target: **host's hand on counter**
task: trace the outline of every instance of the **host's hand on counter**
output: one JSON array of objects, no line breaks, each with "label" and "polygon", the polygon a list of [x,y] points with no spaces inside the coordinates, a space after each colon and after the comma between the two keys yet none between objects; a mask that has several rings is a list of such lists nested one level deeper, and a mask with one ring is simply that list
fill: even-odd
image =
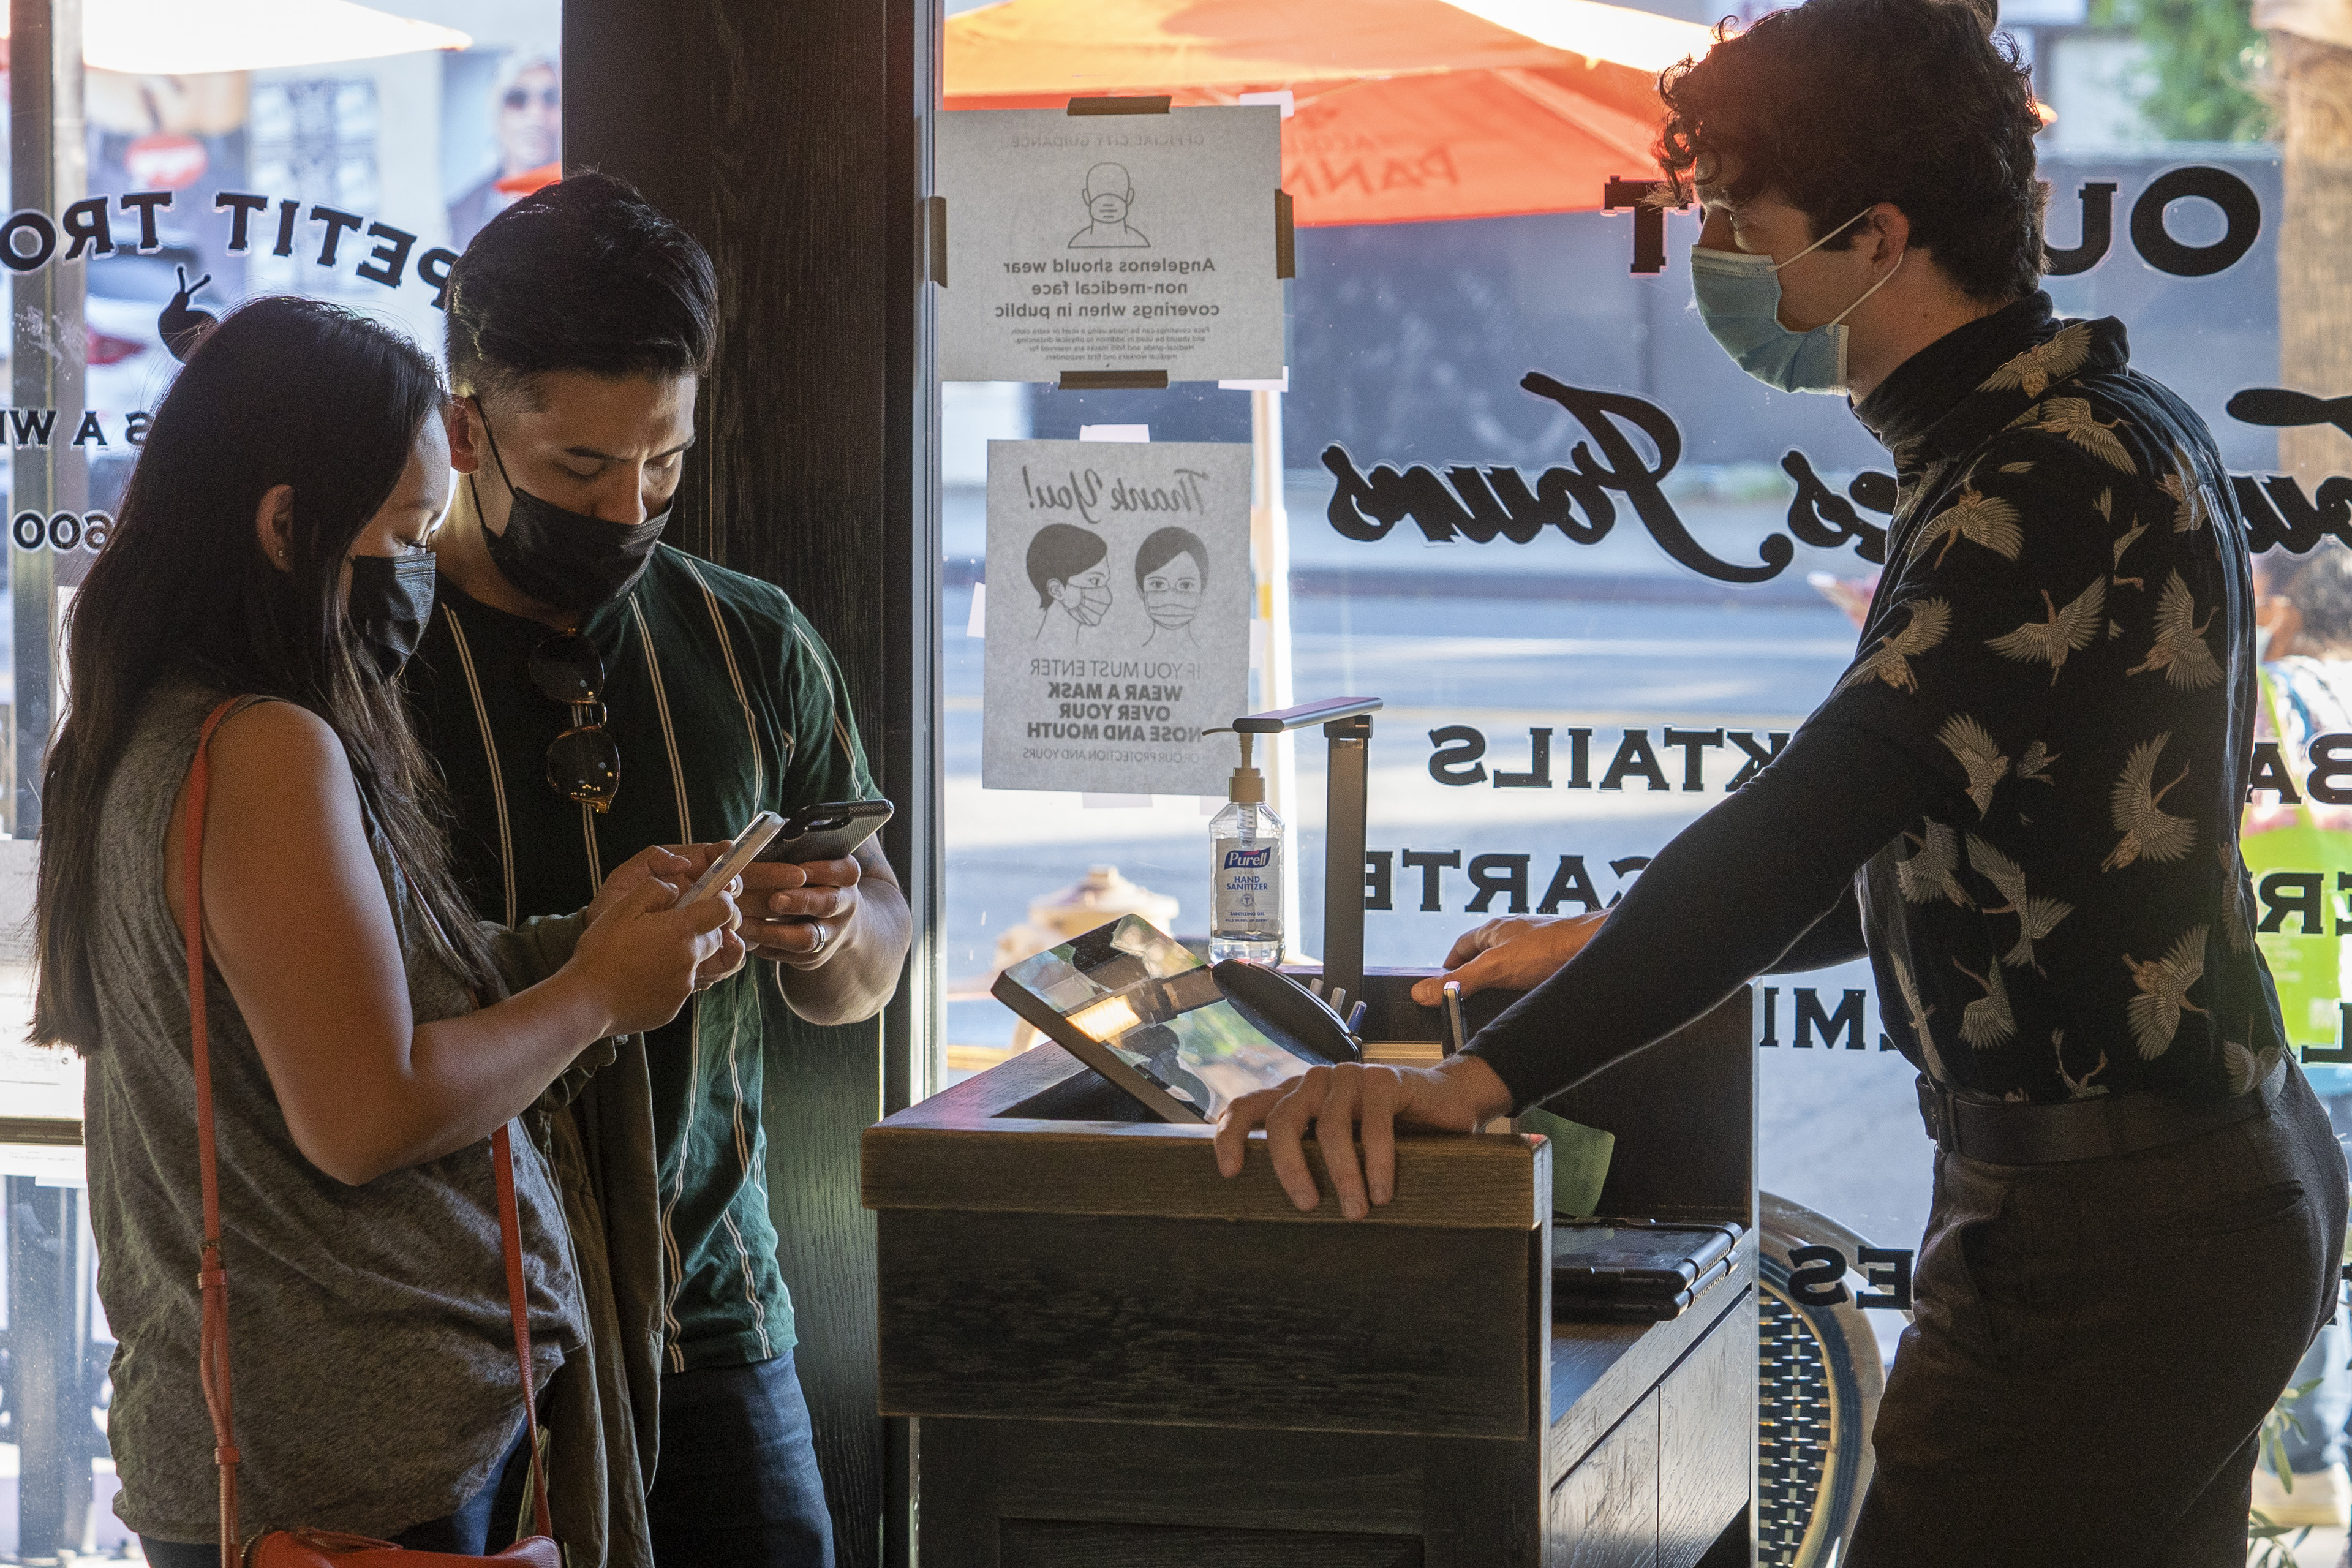
[{"label": "host's hand on counter", "polygon": [[[1299,1078],[1234,1100],[1218,1121],[1213,1139],[1220,1173],[1229,1179],[1241,1173],[1248,1133],[1263,1124],[1277,1179],[1298,1209],[1311,1212],[1320,1197],[1305,1157],[1302,1139],[1313,1125],[1347,1219],[1361,1219],[1371,1204],[1387,1205],[1394,1195],[1396,1125],[1467,1133],[1512,1108],[1511,1093],[1493,1069],[1476,1057],[1456,1056],[1433,1068],[1404,1068],[1353,1064],[1314,1068]],[[1363,1161],[1359,1164],[1355,1130],[1360,1122]]]},{"label": "host's hand on counter", "polygon": [[1603,911],[1573,916],[1496,919],[1457,938],[1444,962],[1444,973],[1415,983],[1411,994],[1423,1006],[1440,1006],[1445,982],[1458,982],[1465,995],[1495,987],[1522,991],[1533,989],[1575,956],[1599,930],[1607,918]]}]

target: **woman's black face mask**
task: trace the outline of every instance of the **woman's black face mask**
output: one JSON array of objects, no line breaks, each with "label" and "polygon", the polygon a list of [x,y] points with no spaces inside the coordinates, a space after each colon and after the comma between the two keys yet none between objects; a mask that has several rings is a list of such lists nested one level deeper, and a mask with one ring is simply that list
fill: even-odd
[{"label": "woman's black face mask", "polygon": [[418,551],[394,556],[357,555],[351,557],[352,579],[346,615],[353,633],[384,679],[394,679],[416,648],[432,615],[437,561],[429,552]]},{"label": "woman's black face mask", "polygon": [[504,533],[483,532],[489,556],[508,583],[526,596],[553,608],[588,613],[625,596],[645,570],[674,507],[635,525],[620,524],[565,509],[520,489],[511,479],[483,414],[483,426],[511,500]]}]

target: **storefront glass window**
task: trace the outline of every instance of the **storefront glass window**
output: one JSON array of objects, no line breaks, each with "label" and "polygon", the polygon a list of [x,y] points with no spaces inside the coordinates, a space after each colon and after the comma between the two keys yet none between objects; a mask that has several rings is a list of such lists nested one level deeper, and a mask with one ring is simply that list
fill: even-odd
[{"label": "storefront glass window", "polygon": [[[1628,191],[1606,212],[1601,177],[1493,216],[1315,222],[1406,187],[1430,211],[1475,184],[1474,150],[1400,131],[1387,142],[1338,135],[1345,95],[1317,79],[1352,43],[1304,44],[1294,78],[1174,89],[1178,106],[1294,89],[1283,132],[1283,183],[1299,206],[1279,421],[1292,697],[1381,697],[1371,744],[1366,958],[1373,965],[1435,966],[1457,935],[1486,919],[1606,909],[1674,834],[1750,773],[1826,695],[1851,660],[1893,500],[1892,464],[1838,398],[1771,393],[1738,372],[1690,307],[1691,214],[1637,218]],[[2252,29],[2224,59],[2167,28],[2068,0],[2002,8],[2050,113],[2040,156],[2050,191],[2051,294],[2062,314],[2123,319],[2137,366],[2179,391],[2210,424],[2247,504],[2268,499],[2257,542],[2345,527],[2318,496],[2352,457],[2337,423],[2280,427],[2231,400],[2248,387],[2343,393],[2340,257],[2320,253],[2299,185],[2328,175],[2309,46]],[[1035,1037],[986,994],[999,966],[1046,943],[1061,903],[1139,910],[1195,939],[1209,931],[1209,801],[1190,795],[1051,793],[983,788],[982,620],[973,595],[1024,592],[985,576],[984,440],[1073,438],[1090,426],[1147,426],[1150,441],[1251,442],[1254,394],[1181,380],[1166,390],[1067,390],[1036,380],[947,385],[947,1035],[930,1066],[935,1088],[988,1067]],[[1930,1165],[1907,1063],[1886,1045],[1866,964],[1759,982],[1760,1184],[1884,1247],[1915,1247],[1927,1207]],[[950,17],[947,110],[1058,104],[1042,87],[1013,95],[1003,58],[1024,34],[1021,0]],[[1309,731],[1278,792],[1299,846],[1293,952],[1313,954],[1321,932],[1323,743]],[[2336,903],[2317,931],[2302,1045],[2341,1047]],[[1110,37],[1067,93],[1170,91],[1140,81],[1141,45]],[[1616,472],[1594,500],[1543,511],[1544,477],[1565,489],[1581,454]],[[1269,601],[1261,556],[1251,701],[1269,701]],[[1626,26],[1715,20],[1685,0],[1646,0]],[[2336,851],[2299,841],[2277,869],[2333,879]],[[1463,2],[1454,12],[1538,30],[1535,8]],[[2352,720],[2292,717],[2290,741]],[[1635,147],[1603,174],[1653,174]],[[1902,1316],[1871,1314],[1890,1356]]]},{"label": "storefront glass window", "polygon": [[[106,235],[80,261],[53,263],[58,298],[28,318],[17,299],[15,368],[69,327],[48,395],[29,395],[19,374],[0,453],[15,498],[7,617],[53,623],[104,535],[153,408],[174,373],[173,337],[254,295],[286,292],[331,300],[393,322],[437,353],[442,339],[437,289],[448,258],[506,203],[553,177],[562,149],[561,0],[506,0],[491,5],[404,0],[380,13],[346,7],[310,38],[260,33],[237,0],[208,0],[184,7],[189,75],[108,68],[128,46],[105,5],[84,5],[83,142],[51,192],[12,191],[9,211],[43,211],[70,236],[76,221]],[[75,1061],[23,1046],[32,991],[29,955],[37,751],[3,717],[11,783],[0,805],[0,1563],[137,1555],[109,1504],[115,1488],[104,1435],[111,1338],[93,1290],[95,1256],[81,1195],[80,1076]],[[0,633],[0,705],[13,702],[28,646]],[[28,509],[23,482],[44,464],[49,503]]]}]

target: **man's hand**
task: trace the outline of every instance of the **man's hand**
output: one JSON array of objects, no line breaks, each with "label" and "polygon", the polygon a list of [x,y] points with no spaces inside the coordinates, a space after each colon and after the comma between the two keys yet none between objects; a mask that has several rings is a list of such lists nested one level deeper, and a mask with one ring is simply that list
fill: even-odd
[{"label": "man's hand", "polygon": [[[1370,1204],[1387,1205],[1394,1195],[1396,1125],[1468,1133],[1510,1108],[1511,1093],[1493,1069],[1475,1056],[1455,1056],[1433,1068],[1402,1068],[1353,1064],[1314,1068],[1297,1079],[1244,1096],[1230,1104],[1216,1123],[1214,1144],[1220,1173],[1229,1179],[1241,1173],[1248,1133],[1262,1123],[1277,1180],[1301,1212],[1316,1209],[1320,1200],[1302,1147],[1307,1130],[1313,1125],[1347,1219],[1365,1218]],[[1360,1121],[1363,1162],[1357,1161],[1356,1128]]]},{"label": "man's hand", "polygon": [[1581,915],[1543,918],[1507,918],[1488,921],[1456,939],[1444,962],[1444,973],[1417,982],[1412,988],[1413,1000],[1424,1006],[1441,1005],[1446,981],[1458,982],[1465,995],[1490,988],[1529,990],[1544,981],[1579,952],[1604,923],[1606,913],[1595,912]]},{"label": "man's hand", "polygon": [[797,970],[814,970],[828,962],[840,949],[836,940],[858,911],[863,868],[856,858],[796,864],[754,862],[742,875],[744,889],[740,903],[745,914],[742,933],[757,952]]},{"label": "man's hand", "polygon": [[772,977],[794,1014],[813,1023],[829,1026],[862,1021],[878,1014],[896,989],[911,939],[913,920],[895,874],[877,844],[870,840],[859,846],[850,859],[753,868],[760,879],[744,901],[747,917],[744,929],[761,954],[778,962],[781,971]]}]

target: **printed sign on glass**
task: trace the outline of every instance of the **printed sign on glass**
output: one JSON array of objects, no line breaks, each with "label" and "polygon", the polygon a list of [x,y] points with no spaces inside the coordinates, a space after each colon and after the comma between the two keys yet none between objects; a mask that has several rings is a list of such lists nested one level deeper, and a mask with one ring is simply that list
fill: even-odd
[{"label": "printed sign on glass", "polygon": [[1235,443],[995,442],[989,446],[982,778],[983,787],[1175,795],[1223,794],[1236,752],[1230,736],[1202,736],[1247,710],[1251,574],[1248,544],[1250,448]]},{"label": "printed sign on glass", "polygon": [[1279,378],[1283,373],[1283,295],[1276,271],[1276,195],[1280,178],[1278,108],[1183,108],[1159,114],[1072,115],[1057,110],[958,111],[938,117],[937,178],[947,201],[947,284],[938,300],[941,379],[1056,381],[1066,372],[1165,373],[1170,381]]}]

